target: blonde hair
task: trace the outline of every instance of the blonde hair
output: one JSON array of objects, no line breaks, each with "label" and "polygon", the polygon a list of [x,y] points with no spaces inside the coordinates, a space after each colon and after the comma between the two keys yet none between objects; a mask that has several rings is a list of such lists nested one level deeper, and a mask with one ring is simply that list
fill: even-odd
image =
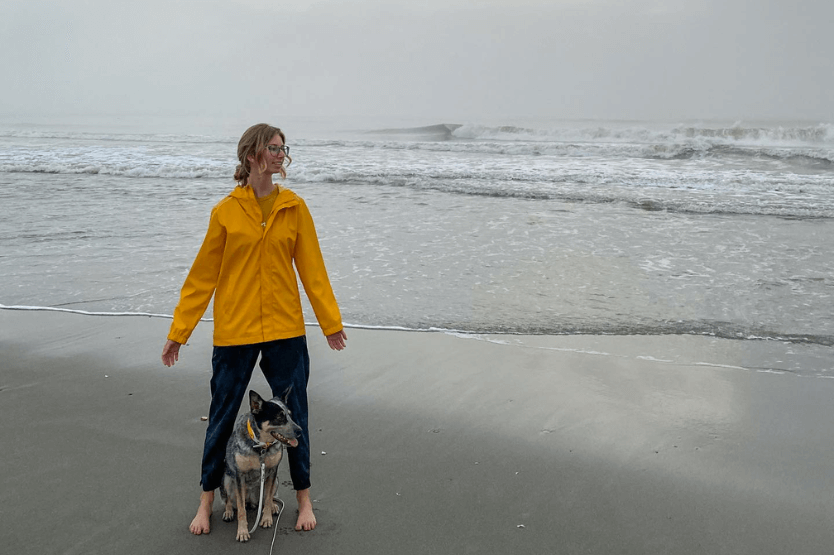
[{"label": "blonde hair", "polygon": [[[262,158],[264,150],[269,142],[277,135],[281,137],[282,142],[286,143],[285,135],[280,129],[267,124],[261,123],[252,126],[244,132],[238,144],[237,155],[240,162],[237,166],[234,177],[239,186],[245,186],[252,171],[251,164],[247,157],[252,156],[262,172],[266,165]],[[279,170],[283,178],[286,178],[286,169],[282,166]],[[290,163],[291,158],[286,157]]]}]

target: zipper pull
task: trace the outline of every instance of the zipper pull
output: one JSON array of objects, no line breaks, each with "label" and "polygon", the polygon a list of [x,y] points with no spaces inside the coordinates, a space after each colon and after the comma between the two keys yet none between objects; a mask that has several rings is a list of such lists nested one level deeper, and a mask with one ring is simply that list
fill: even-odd
[{"label": "zipper pull", "polygon": [[261,226],[264,227],[266,226],[266,222],[262,222]]}]

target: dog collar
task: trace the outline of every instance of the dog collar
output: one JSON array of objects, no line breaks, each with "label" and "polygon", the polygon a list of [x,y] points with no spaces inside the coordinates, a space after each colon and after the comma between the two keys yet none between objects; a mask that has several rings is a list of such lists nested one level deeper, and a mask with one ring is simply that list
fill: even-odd
[{"label": "dog collar", "polygon": [[266,443],[259,441],[256,437],[252,428],[251,424],[251,420],[247,420],[247,429],[249,437],[255,442],[254,448],[268,449],[271,445],[275,443],[275,441]]}]

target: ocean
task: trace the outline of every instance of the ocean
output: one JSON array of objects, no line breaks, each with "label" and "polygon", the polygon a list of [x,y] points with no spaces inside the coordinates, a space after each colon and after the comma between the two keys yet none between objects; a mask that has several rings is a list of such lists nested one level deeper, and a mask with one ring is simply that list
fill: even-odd
[{"label": "ocean", "polygon": [[[472,336],[488,334],[665,336],[698,335],[756,344],[758,354],[748,367],[803,376],[834,377],[834,287],[832,243],[834,236],[834,124],[807,122],[624,122],[529,120],[462,122],[304,118],[279,118],[271,122],[285,131],[294,161],[284,184],[305,198],[313,214],[329,272],[346,324],[357,327],[444,331]],[[248,125],[199,119],[68,118],[62,121],[24,121],[0,120],[0,306],[32,309],[45,307],[83,312],[171,315],[184,278],[205,234],[210,208],[232,189],[237,139]]]}]

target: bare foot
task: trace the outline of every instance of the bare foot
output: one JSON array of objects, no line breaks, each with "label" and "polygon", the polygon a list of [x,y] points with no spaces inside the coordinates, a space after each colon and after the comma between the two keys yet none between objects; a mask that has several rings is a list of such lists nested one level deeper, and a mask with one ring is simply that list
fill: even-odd
[{"label": "bare foot", "polygon": [[200,501],[200,505],[196,514],[190,526],[191,533],[195,535],[208,534],[210,533],[210,519],[212,512],[212,507],[214,499],[214,491],[204,492],[201,493]]},{"label": "bare foot", "polygon": [[295,528],[298,531],[309,531],[314,529],[316,525],[316,518],[313,512],[312,503],[310,499],[309,489],[297,491],[298,513],[298,519]]}]

